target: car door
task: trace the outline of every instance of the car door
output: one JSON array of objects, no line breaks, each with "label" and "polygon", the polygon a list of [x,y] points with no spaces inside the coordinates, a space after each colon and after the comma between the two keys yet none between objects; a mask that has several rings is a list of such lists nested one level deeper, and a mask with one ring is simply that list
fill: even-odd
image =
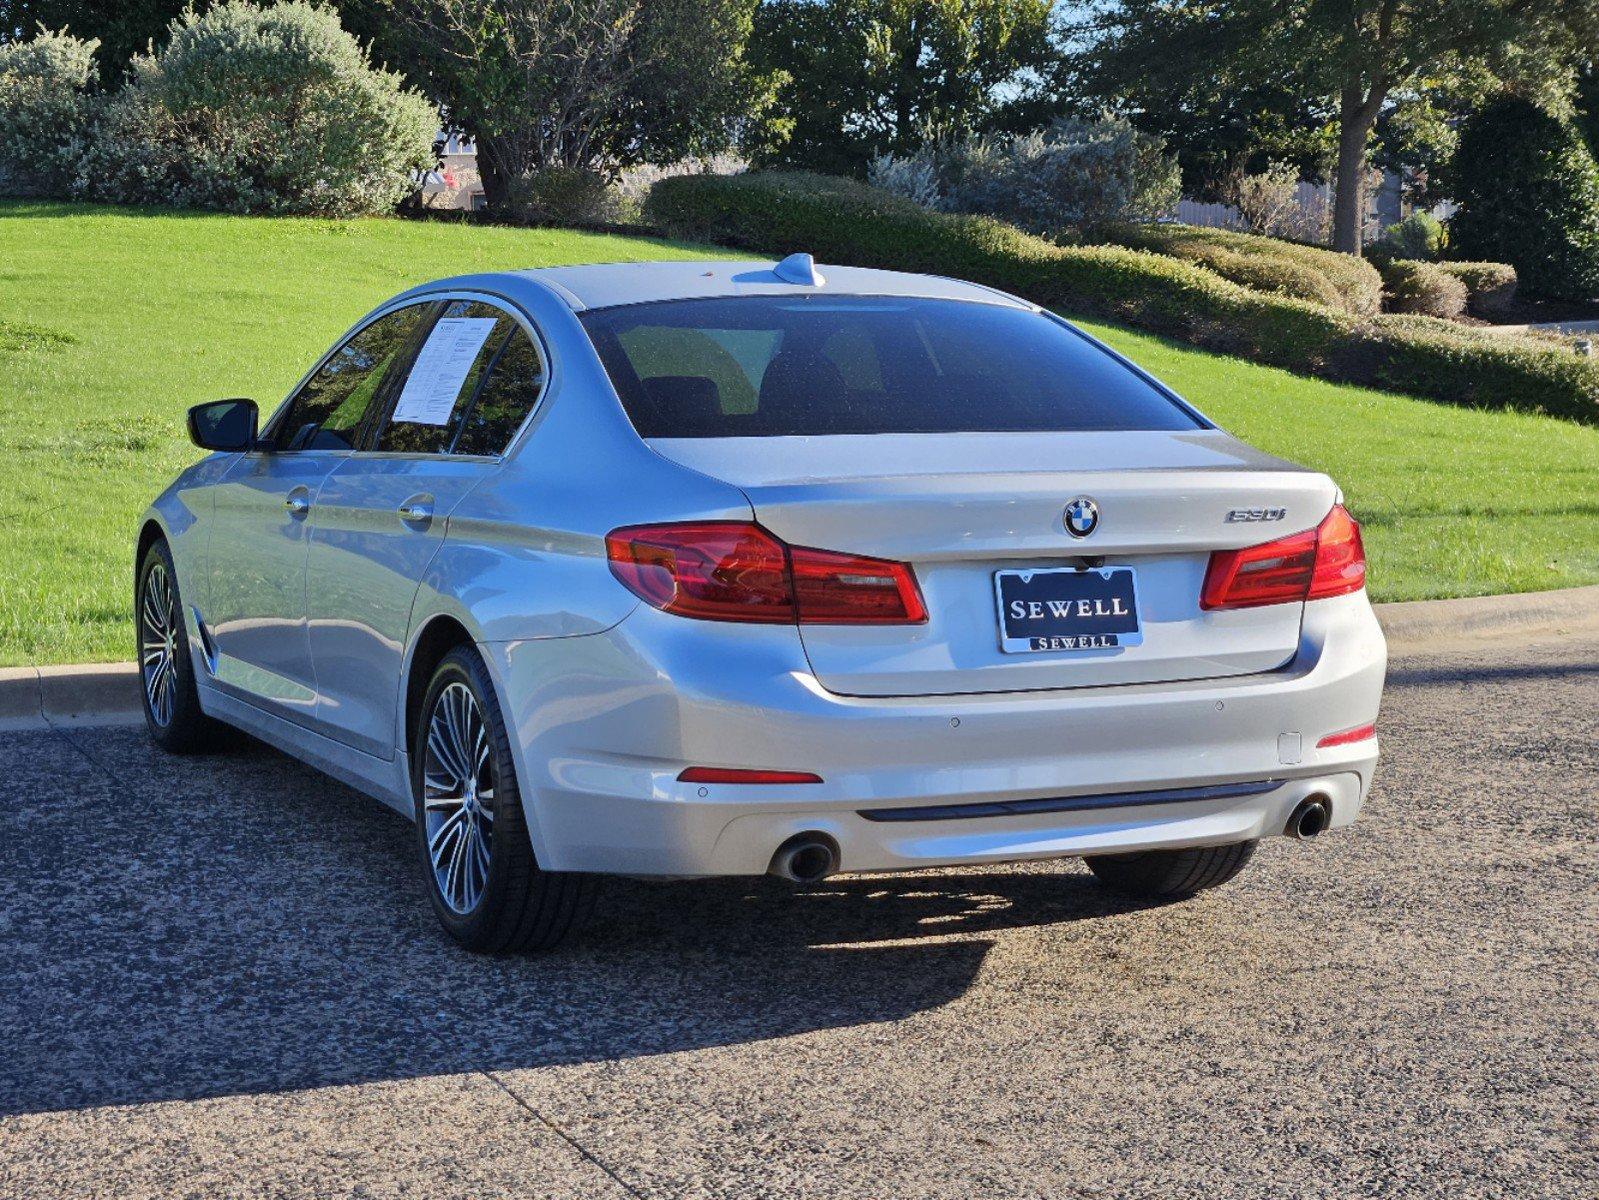
[{"label": "car door", "polygon": [[241,455],[217,485],[207,560],[206,611],[198,612],[204,652],[215,685],[277,715],[308,725],[314,721],[317,692],[306,633],[305,570],[311,517],[327,476],[355,449],[377,415],[376,400],[387,378],[406,357],[430,310],[428,305],[409,305],[367,323],[335,348],[302,384],[260,438],[259,448]]},{"label": "car door", "polygon": [[413,605],[421,579],[445,537],[450,514],[466,494],[491,473],[541,397],[547,377],[545,353],[531,327],[504,307],[480,298],[447,299],[421,344],[404,379],[389,386],[385,410],[364,448],[339,462],[323,484],[311,522],[307,577],[308,637],[318,681],[317,725],[321,732],[364,752],[390,759],[396,751],[401,671]]}]

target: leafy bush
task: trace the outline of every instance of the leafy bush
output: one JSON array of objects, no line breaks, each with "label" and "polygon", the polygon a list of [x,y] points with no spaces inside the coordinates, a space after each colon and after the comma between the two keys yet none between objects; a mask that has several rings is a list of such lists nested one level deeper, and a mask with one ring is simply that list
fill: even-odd
[{"label": "leafy bush", "polygon": [[1428,213],[1417,210],[1400,222],[1386,226],[1382,234],[1369,250],[1376,260],[1399,259],[1433,262],[1441,258],[1447,244],[1447,238],[1443,225]]},{"label": "leafy bush", "polygon": [[99,41],[78,39],[65,32],[53,32],[42,28],[28,41],[0,43],[0,191],[14,195],[65,196],[93,119],[95,106],[89,90],[96,79],[93,57]]},{"label": "leafy bush", "polygon": [[685,175],[705,174],[728,175],[740,173],[748,168],[748,162],[738,154],[727,152],[683,159],[673,163],[643,163],[621,169],[611,188],[603,214],[603,221],[619,224],[637,224],[642,221],[643,207],[651,187],[662,179]]},{"label": "leafy bush", "polygon": [[926,147],[907,159],[885,156],[872,163],[871,181],[921,204],[951,212],[994,216],[1039,234],[1052,235],[1113,220],[1151,219],[1169,213],[1180,196],[1180,174],[1176,161],[1165,153],[1162,140],[1135,130],[1124,118],[1109,118],[1097,121],[1061,118],[1042,131],[1026,135],[970,138],[939,147]]},{"label": "leafy bush", "polygon": [[664,180],[653,188],[645,211],[654,221],[687,236],[764,252],[803,249],[828,262],[957,276],[1008,291],[1065,314],[1111,318],[1204,347],[1323,378],[1388,386],[1452,403],[1533,409],[1599,424],[1599,363],[1539,339],[1490,334],[1419,316],[1361,318],[1312,302],[1250,290],[1192,262],[1119,246],[1059,246],[989,218],[933,213],[907,200],[854,181],[797,173],[756,173],[732,177],[697,176]]},{"label": "leafy bush", "polygon": [[1390,312],[1420,314],[1446,319],[1458,318],[1464,312],[1468,298],[1468,287],[1462,280],[1432,263],[1396,258],[1381,266]]},{"label": "leafy bush", "polygon": [[1225,190],[1225,199],[1237,209],[1248,231],[1257,235],[1320,243],[1326,241],[1330,232],[1331,211],[1324,199],[1318,198],[1308,203],[1300,197],[1300,169],[1292,163],[1269,163],[1265,171],[1253,174],[1241,174],[1229,181]]},{"label": "leafy bush", "polygon": [[1109,226],[1100,231],[1105,240],[1132,248],[1149,250],[1198,263],[1242,285],[1325,304],[1356,315],[1373,315],[1381,308],[1382,278],[1372,265],[1353,256],[1318,247],[1232,231],[1174,224]]},{"label": "leafy bush", "polygon": [[937,163],[930,148],[925,147],[914,155],[903,157],[885,154],[876,157],[868,163],[867,178],[869,183],[885,191],[902,196],[923,207],[938,208],[943,207],[943,198]]},{"label": "leafy bush", "polygon": [[603,222],[609,215],[610,188],[608,180],[601,173],[574,167],[548,167],[541,171],[506,182],[506,214],[516,221],[537,224],[581,225]]},{"label": "leafy bush", "polygon": [[1462,210],[1451,220],[1456,251],[1465,257],[1508,263],[1517,270],[1523,292],[1541,298],[1587,300],[1599,297],[1599,167],[1577,129],[1522,99],[1503,99],[1492,104],[1465,124],[1452,166],[1452,191]]},{"label": "leafy bush", "polygon": [[1524,409],[1599,424],[1599,370],[1593,359],[1572,352],[1570,347],[1538,337],[1509,335],[1420,316],[1384,316],[1374,319],[1370,336],[1375,351],[1373,381],[1386,388],[1479,407]]},{"label": "leafy bush", "polygon": [[1509,308],[1515,298],[1519,279],[1515,268],[1507,264],[1488,262],[1461,262],[1445,261],[1434,265],[1460,280],[1468,290],[1468,307],[1476,316],[1491,317]]},{"label": "leafy bush", "polygon": [[297,0],[263,9],[245,0],[230,0],[198,16],[191,8],[172,24],[168,45],[154,55],[135,58],[130,83],[108,104],[97,136],[79,168],[77,187],[82,193],[119,202],[148,202],[249,212],[342,216],[390,210],[414,186],[412,172],[431,166],[438,114],[423,97],[402,87],[398,75],[372,68],[361,45],[340,26],[333,12]]}]

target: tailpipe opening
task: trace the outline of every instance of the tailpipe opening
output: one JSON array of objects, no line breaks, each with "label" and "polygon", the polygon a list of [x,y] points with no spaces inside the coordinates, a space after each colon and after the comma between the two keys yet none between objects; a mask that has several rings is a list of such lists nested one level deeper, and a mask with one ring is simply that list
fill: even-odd
[{"label": "tailpipe opening", "polygon": [[1295,808],[1286,825],[1285,832],[1288,836],[1302,840],[1315,838],[1329,827],[1331,816],[1330,801],[1323,795],[1312,795],[1304,800]]},{"label": "tailpipe opening", "polygon": [[795,835],[782,843],[773,856],[768,873],[776,877],[798,884],[812,884],[838,871],[839,853],[837,845],[829,835],[816,832],[808,832]]}]

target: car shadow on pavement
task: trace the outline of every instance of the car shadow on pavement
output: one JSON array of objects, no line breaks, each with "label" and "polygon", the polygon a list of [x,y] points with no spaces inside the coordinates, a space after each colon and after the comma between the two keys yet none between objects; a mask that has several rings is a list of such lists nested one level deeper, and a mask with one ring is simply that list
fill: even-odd
[{"label": "car shadow on pavement", "polygon": [[6,806],[0,828],[0,1115],[634,1057],[757,1041],[830,1028],[893,1021],[952,1002],[972,984],[997,930],[1104,916],[1129,909],[1070,867],[845,878],[802,890],[764,879],[658,883],[607,879],[594,920],[574,945],[546,957],[483,958],[463,953],[437,929],[420,883],[409,826],[373,802],[260,745],[186,761],[159,755],[131,730],[15,735],[0,752],[0,767],[31,804]]}]

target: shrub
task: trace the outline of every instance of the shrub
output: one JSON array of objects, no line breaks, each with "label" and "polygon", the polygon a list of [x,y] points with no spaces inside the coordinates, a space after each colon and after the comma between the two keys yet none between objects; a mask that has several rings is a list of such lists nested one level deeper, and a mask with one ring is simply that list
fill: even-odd
[{"label": "shrub", "polygon": [[610,188],[608,180],[598,172],[581,168],[555,166],[506,182],[506,214],[513,220],[524,223],[578,225],[604,222],[610,214]]},{"label": "shrub", "polygon": [[747,161],[735,153],[727,152],[683,159],[669,164],[643,163],[621,169],[611,188],[604,211],[604,220],[619,224],[637,224],[643,220],[643,206],[651,187],[662,179],[686,175],[706,174],[723,175],[737,174],[749,168]]},{"label": "shrub", "polygon": [[1401,259],[1433,262],[1440,259],[1446,247],[1447,239],[1444,228],[1438,220],[1426,212],[1416,211],[1400,222],[1388,225],[1370,249],[1371,256],[1376,260]]},{"label": "shrub", "polygon": [[1446,319],[1458,318],[1464,311],[1468,300],[1468,287],[1461,279],[1431,263],[1401,259],[1388,261],[1381,268],[1387,294],[1388,307],[1392,312],[1426,315]]},{"label": "shrub", "polygon": [[1257,235],[1321,243],[1326,241],[1330,232],[1331,212],[1327,203],[1319,198],[1308,203],[1301,198],[1299,168],[1290,163],[1270,163],[1265,171],[1254,174],[1241,174],[1229,181],[1224,198],[1237,209],[1248,231]]},{"label": "shrub", "polygon": [[1447,261],[1434,264],[1461,281],[1468,290],[1468,308],[1477,316],[1490,317],[1500,314],[1510,307],[1516,296],[1518,280],[1515,268],[1503,263],[1483,262],[1458,262]]},{"label": "shrub", "polygon": [[1376,318],[1367,336],[1376,350],[1374,382],[1392,389],[1477,407],[1526,409],[1599,425],[1599,370],[1593,359],[1575,353],[1567,346],[1540,338],[1478,330],[1421,316],[1383,316]]},{"label": "shrub", "polygon": [[862,183],[806,174],[758,173],[732,177],[684,177],[662,181],[651,191],[646,211],[657,223],[691,237],[759,251],[804,249],[829,262],[957,276],[1008,291],[1068,315],[1107,317],[1204,347],[1323,378],[1388,386],[1450,402],[1534,409],[1599,424],[1599,364],[1539,339],[1487,334],[1417,316],[1362,319],[1312,302],[1250,290],[1194,263],[1121,246],[1059,246],[992,219],[936,213]]},{"label": "shrub", "polygon": [[1523,292],[1541,298],[1583,300],[1599,297],[1599,168],[1577,129],[1522,99],[1506,99],[1495,102],[1468,122],[1462,132],[1452,167],[1452,191],[1462,210],[1451,220],[1457,251],[1464,257],[1507,263],[1516,268]]},{"label": "shrub", "polygon": [[905,159],[884,156],[871,164],[871,181],[918,203],[952,212],[994,216],[1036,233],[1050,235],[1114,220],[1150,219],[1170,212],[1180,196],[1180,175],[1176,160],[1165,154],[1163,141],[1138,131],[1122,117],[1095,121],[1061,118],[1042,131],[1025,135],[970,138],[939,147],[927,147]]},{"label": "shrub", "polygon": [[1373,265],[1353,256],[1322,248],[1232,231],[1174,224],[1109,226],[1099,231],[1105,240],[1133,248],[1150,250],[1198,263],[1237,283],[1325,304],[1359,316],[1375,314],[1381,308],[1382,278]]},{"label": "shrub", "polygon": [[870,184],[890,193],[902,196],[917,204],[931,208],[942,208],[943,200],[937,164],[930,147],[924,147],[915,154],[903,158],[884,153],[868,163],[867,178]]},{"label": "shrub", "polygon": [[65,196],[94,117],[94,103],[89,90],[96,79],[92,56],[100,43],[42,29],[28,41],[0,43],[0,191],[15,195]]},{"label": "shrub", "polygon": [[111,101],[77,179],[80,192],[120,202],[148,202],[249,212],[345,216],[389,210],[414,187],[413,172],[431,165],[438,113],[418,94],[403,88],[397,75],[372,68],[361,45],[341,28],[333,12],[297,0],[265,9],[243,0],[230,0],[198,16],[191,8],[171,26],[169,44],[155,55],[136,58],[130,83]]}]

